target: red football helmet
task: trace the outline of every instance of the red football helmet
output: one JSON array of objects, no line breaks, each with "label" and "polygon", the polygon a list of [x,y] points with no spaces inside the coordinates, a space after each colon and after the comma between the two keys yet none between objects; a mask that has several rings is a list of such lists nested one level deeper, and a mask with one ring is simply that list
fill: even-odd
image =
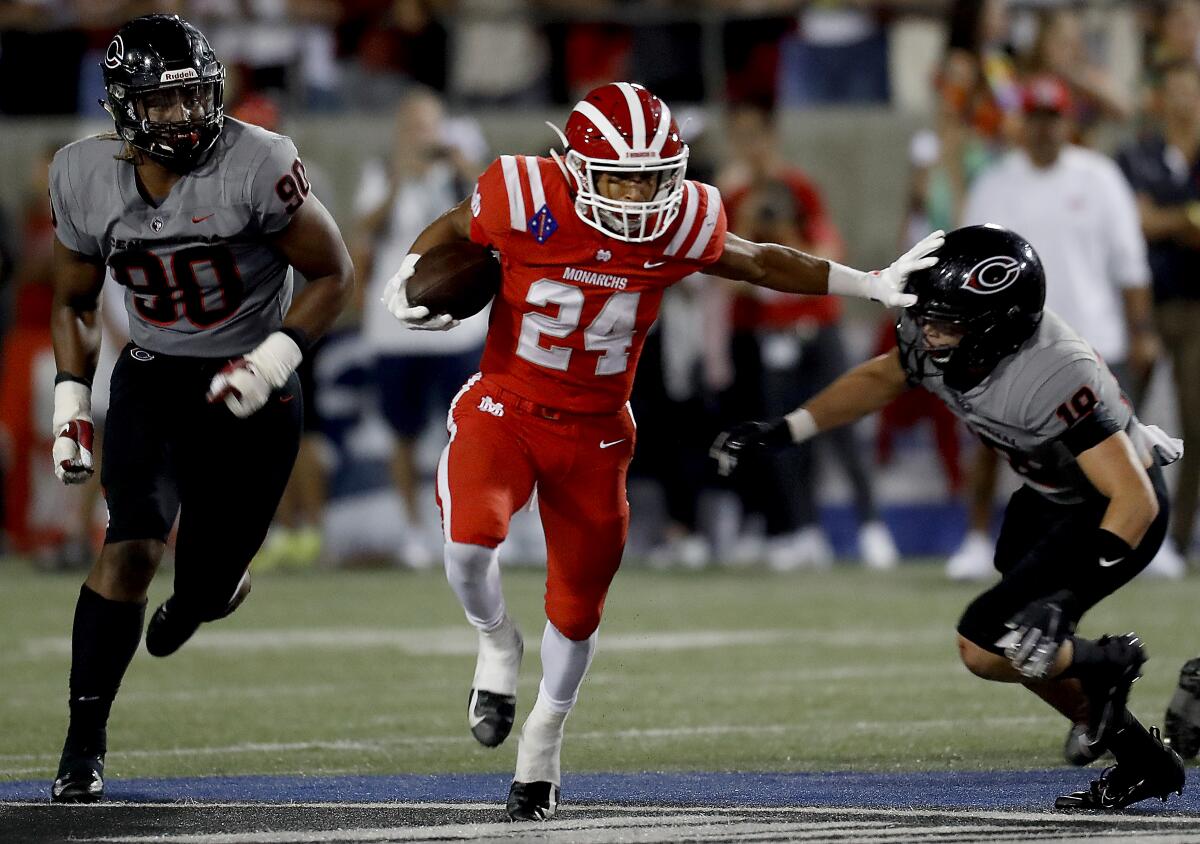
[{"label": "red football helmet", "polygon": [[[565,147],[565,164],[552,150],[552,154],[574,184],[576,196],[575,209],[584,223],[624,242],[646,242],[661,236],[679,213],[683,195],[688,148],[681,140],[678,127],[666,103],[637,83],[615,82],[592,89],[572,110],[564,133],[555,127]],[[655,193],[649,201],[629,201],[609,199],[597,191],[597,179],[600,174],[613,171],[625,173],[653,173],[659,176]]]}]

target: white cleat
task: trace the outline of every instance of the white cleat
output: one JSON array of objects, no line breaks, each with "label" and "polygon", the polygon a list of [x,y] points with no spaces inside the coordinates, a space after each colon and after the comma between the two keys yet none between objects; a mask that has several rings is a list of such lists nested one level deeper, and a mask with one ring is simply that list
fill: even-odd
[{"label": "white cleat", "polygon": [[878,519],[862,524],[858,534],[859,552],[865,566],[869,569],[879,571],[892,570],[898,565],[899,555],[891,533],[886,524]]},{"label": "white cleat", "polygon": [[496,747],[503,743],[511,731],[515,718],[517,681],[523,655],[523,639],[514,622],[506,615],[498,627],[488,632],[480,632],[477,662],[469,696],[468,721],[473,736],[484,746]]},{"label": "white cleat", "polygon": [[508,817],[514,821],[550,819],[556,813],[560,800],[561,769],[560,760],[565,721],[569,713],[553,711],[540,705],[540,698],[534,705],[522,728],[518,746],[516,769],[507,804]]},{"label": "white cleat", "polygon": [[946,575],[950,580],[963,582],[989,580],[997,574],[994,565],[995,546],[989,535],[983,532],[971,530],[967,535],[962,545],[949,559],[945,568]]}]

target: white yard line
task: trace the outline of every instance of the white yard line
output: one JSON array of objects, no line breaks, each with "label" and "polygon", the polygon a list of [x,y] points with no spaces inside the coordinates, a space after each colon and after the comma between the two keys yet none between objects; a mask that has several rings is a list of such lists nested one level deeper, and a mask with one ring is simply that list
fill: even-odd
[{"label": "white yard line", "polygon": [[[369,648],[395,650],[417,656],[474,656],[477,648],[476,634],[467,626],[400,630],[384,629],[297,629],[233,631],[203,628],[187,645],[189,651],[248,652],[288,650],[359,650]],[[802,629],[651,631],[600,635],[600,650],[614,652],[659,652],[746,646],[795,645],[816,645],[828,647],[931,643],[949,639],[948,629],[938,627],[914,630],[838,629]],[[70,636],[26,638],[20,645],[21,652],[28,660],[49,656],[69,656],[71,647]],[[536,638],[527,645],[527,650],[538,650]]]}]

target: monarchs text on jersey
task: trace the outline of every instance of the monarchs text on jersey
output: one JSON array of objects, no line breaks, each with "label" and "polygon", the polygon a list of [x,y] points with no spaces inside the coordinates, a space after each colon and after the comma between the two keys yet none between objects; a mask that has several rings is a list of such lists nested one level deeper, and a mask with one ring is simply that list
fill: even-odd
[{"label": "monarchs text on jersey", "polygon": [[504,281],[493,305],[481,372],[499,385],[531,401],[575,413],[618,412],[630,396],[637,360],[666,288],[716,261],[723,252],[727,223],[717,188],[687,180],[678,216],[661,238],[645,243],[627,243],[594,230],[577,217],[567,178],[552,159],[527,156],[501,156],[481,175],[472,198],[471,240],[499,251]]},{"label": "monarchs text on jersey", "polygon": [[249,351],[281,325],[292,296],[291,267],[268,239],[286,227],[311,190],[302,164],[290,139],[228,117],[212,152],[201,165],[184,174],[157,205],[140,189],[133,164],[122,158],[123,143],[111,135],[88,137],[58,151],[50,168],[50,193],[57,238],[66,248],[106,264],[114,279],[124,287],[132,341],[140,347],[163,354],[191,357],[232,357]]}]

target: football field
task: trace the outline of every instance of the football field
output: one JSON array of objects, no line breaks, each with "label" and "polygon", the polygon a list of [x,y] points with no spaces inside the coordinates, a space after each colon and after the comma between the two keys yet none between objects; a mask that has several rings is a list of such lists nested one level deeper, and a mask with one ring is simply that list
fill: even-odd
[{"label": "football field", "polygon": [[[1059,754],[1066,723],[1020,688],[986,683],[970,676],[957,661],[953,630],[960,611],[977,589],[945,582],[938,564],[910,564],[883,574],[849,567],[784,575],[753,569],[682,573],[625,569],[610,594],[597,655],[563,746],[564,806],[558,820],[538,829],[554,840],[1028,840],[1112,835],[1162,841],[1200,839],[1200,802],[1192,793],[1106,820],[1045,812],[1059,792],[1084,786],[1097,772],[1065,768]],[[251,598],[233,617],[206,627],[176,655],[160,661],[140,650],[127,674],[109,727],[109,796],[127,805],[57,807],[43,806],[65,727],[70,621],[80,576],[45,576],[11,560],[0,569],[0,840],[40,840],[68,833],[78,840],[452,840],[530,835],[532,829],[497,824],[515,757],[516,737],[495,751],[477,746],[466,729],[465,702],[474,663],[474,637],[439,572],[315,572],[257,577]],[[1139,631],[1152,656],[1131,706],[1146,723],[1159,723],[1183,661],[1200,651],[1194,581],[1134,583],[1084,620],[1083,633]],[[527,640],[517,723],[533,698],[539,675],[542,575],[521,569],[506,572],[506,595]],[[169,593],[171,572],[163,571],[151,592],[152,607]]]}]

